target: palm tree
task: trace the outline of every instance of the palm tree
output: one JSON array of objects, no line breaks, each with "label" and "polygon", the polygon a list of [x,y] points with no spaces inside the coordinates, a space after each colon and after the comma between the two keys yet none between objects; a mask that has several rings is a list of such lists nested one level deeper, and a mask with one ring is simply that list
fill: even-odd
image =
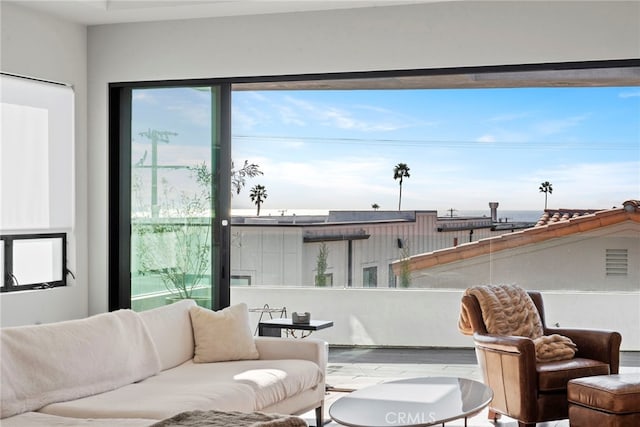
[{"label": "palm tree", "polygon": [[539,188],[539,191],[545,193],[545,211],[547,208],[547,198],[548,194],[552,194],[553,189],[551,183],[547,181],[543,182],[542,182]]},{"label": "palm tree", "polygon": [[232,159],[231,166],[231,186],[233,190],[236,194],[240,194],[246,183],[246,178],[253,178],[259,175],[263,175],[263,173],[260,169],[259,165],[253,163],[249,164],[248,160],[244,160],[244,163],[242,167],[237,170]]},{"label": "palm tree", "polygon": [[256,185],[251,188],[250,194],[250,198],[252,202],[256,204],[257,208],[257,216],[260,216],[260,211],[261,205],[267,197],[266,188],[261,185]]},{"label": "palm tree", "polygon": [[381,207],[376,203],[374,203],[370,206],[376,211]]},{"label": "palm tree", "polygon": [[409,172],[410,168],[404,163],[398,163],[394,168],[394,180],[400,179],[399,184],[399,201],[398,210],[401,210],[401,204],[402,190],[403,178],[409,178],[410,176]]}]

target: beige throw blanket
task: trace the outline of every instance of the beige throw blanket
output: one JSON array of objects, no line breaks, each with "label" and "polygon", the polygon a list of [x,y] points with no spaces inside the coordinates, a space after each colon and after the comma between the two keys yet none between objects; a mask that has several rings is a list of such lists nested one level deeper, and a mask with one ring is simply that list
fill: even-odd
[{"label": "beige throw blanket", "polygon": [[[544,336],[543,326],[538,312],[532,300],[525,290],[515,285],[489,285],[469,288],[465,291],[465,295],[475,296],[479,301],[484,322],[490,334],[500,335],[523,336],[533,340],[536,348],[536,357],[539,362],[572,359],[577,349],[576,346],[569,338],[556,334]],[[460,331],[465,334],[473,334],[467,311],[462,309],[458,325]]]},{"label": "beige throw blanket", "polygon": [[216,410],[204,411],[197,410],[184,412],[177,415],[154,424],[149,427],[307,427],[307,423],[301,418],[295,416],[275,414],[268,414],[260,412],[245,413],[234,411],[225,412]]}]

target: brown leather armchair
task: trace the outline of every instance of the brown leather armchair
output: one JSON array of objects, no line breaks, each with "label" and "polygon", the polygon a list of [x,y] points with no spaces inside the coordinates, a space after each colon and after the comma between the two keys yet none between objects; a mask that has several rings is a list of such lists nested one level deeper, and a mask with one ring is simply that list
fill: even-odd
[{"label": "brown leather armchair", "polygon": [[473,336],[478,362],[482,369],[484,381],[494,391],[494,397],[489,406],[489,418],[496,419],[502,414],[518,420],[518,427],[533,426],[538,422],[568,418],[567,384],[570,379],[588,376],[618,373],[621,336],[618,332],[594,330],[550,328],[546,327],[542,295],[538,292],[528,291],[539,313],[544,330],[544,335],[559,334],[570,338],[577,346],[575,357],[569,360],[549,362],[537,362],[534,343],[531,339],[517,336],[501,336],[489,334],[483,320],[480,305],[476,297],[469,295],[462,296],[462,305],[467,311],[473,331]]}]

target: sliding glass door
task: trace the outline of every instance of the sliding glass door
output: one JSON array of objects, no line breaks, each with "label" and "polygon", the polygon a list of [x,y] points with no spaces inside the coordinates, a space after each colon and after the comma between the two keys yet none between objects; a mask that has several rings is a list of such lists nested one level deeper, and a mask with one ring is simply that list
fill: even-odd
[{"label": "sliding glass door", "polygon": [[228,256],[223,244],[228,226],[229,181],[228,141],[221,129],[222,117],[228,117],[228,88],[211,85],[172,86],[112,88],[112,101],[119,101],[118,152],[119,181],[117,198],[119,207],[116,218],[111,217],[111,232],[119,230],[119,251],[112,251],[112,273],[114,256],[117,260],[119,281],[111,283],[110,293],[118,293],[118,298],[110,297],[112,309],[128,306],[136,310],[148,309],[186,298],[195,299],[202,307],[215,308],[228,305],[228,279],[224,273]]}]

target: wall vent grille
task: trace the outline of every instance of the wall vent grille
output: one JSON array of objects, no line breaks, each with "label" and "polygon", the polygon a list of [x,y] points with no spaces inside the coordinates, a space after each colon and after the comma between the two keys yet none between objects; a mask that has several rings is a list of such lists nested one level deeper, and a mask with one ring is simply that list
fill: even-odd
[{"label": "wall vent grille", "polygon": [[606,249],[606,258],[605,262],[606,276],[627,276],[628,272],[628,249]]}]

